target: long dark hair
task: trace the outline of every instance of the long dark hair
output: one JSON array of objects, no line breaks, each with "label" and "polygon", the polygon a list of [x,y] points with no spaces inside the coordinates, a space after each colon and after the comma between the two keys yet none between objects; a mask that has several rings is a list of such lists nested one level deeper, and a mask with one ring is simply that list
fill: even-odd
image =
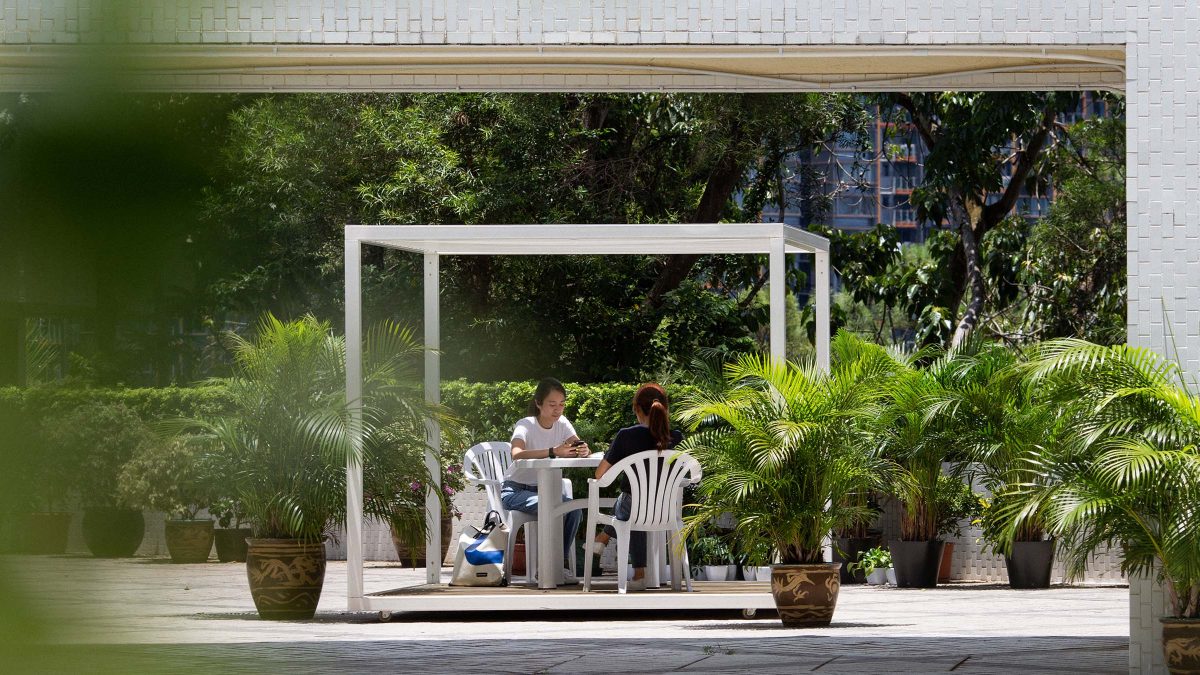
[{"label": "long dark hair", "polygon": [[549,394],[555,391],[560,392],[565,398],[566,394],[565,388],[561,382],[554,378],[548,377],[541,380],[538,385],[528,407],[527,415],[536,418],[539,414],[538,408]]},{"label": "long dark hair", "polygon": [[647,425],[654,439],[659,450],[665,450],[669,448],[671,441],[671,433],[669,417],[669,399],[664,389],[656,383],[648,382],[641,385],[634,396],[634,407],[647,417]]}]

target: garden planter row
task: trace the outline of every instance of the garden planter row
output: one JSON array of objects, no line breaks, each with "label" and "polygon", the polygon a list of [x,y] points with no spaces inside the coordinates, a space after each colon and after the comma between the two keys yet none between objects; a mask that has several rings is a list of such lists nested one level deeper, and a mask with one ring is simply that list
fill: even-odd
[{"label": "garden planter row", "polygon": [[[948,581],[950,552],[943,549],[952,544],[938,540],[925,541],[890,541],[889,545],[896,571],[897,586],[911,588],[934,588],[939,581]],[[1012,555],[1005,557],[1010,586],[1017,589],[1036,589],[1049,588],[1053,565],[1054,541],[1049,540],[1036,542],[1014,542]]]},{"label": "garden planter row", "polygon": [[[165,523],[165,540],[173,563],[201,563],[207,561],[215,540],[219,561],[224,562],[244,561],[246,557],[246,539],[252,535],[248,528],[230,529],[215,529],[212,520],[170,520]],[[130,557],[138,550],[144,537],[144,517],[140,511],[128,509],[97,508],[85,510],[82,528],[85,544],[96,557]],[[67,512],[31,513],[10,519],[11,550],[38,555],[60,555],[65,553],[72,514]]]}]

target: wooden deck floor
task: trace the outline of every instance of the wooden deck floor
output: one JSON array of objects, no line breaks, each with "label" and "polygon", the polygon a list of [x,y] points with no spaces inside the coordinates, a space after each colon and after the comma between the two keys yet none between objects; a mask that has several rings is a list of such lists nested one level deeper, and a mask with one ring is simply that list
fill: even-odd
[{"label": "wooden deck floor", "polygon": [[[384,597],[414,595],[430,596],[443,595],[495,595],[508,596],[531,595],[570,595],[617,594],[617,582],[612,577],[605,577],[598,581],[593,580],[592,592],[584,592],[582,584],[560,586],[554,589],[541,589],[521,583],[505,587],[475,587],[449,586],[445,584],[429,584],[400,588],[373,594],[372,597]],[[770,593],[769,582],[739,581],[712,582],[699,581],[692,584],[693,594],[732,593]],[[638,594],[677,594],[668,585],[658,588],[653,588],[638,592]]]}]

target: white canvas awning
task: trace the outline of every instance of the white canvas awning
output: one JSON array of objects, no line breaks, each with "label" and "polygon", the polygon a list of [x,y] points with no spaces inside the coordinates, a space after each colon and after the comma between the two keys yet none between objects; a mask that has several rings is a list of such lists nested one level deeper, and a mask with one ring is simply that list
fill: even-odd
[{"label": "white canvas awning", "polygon": [[[761,254],[769,255],[770,353],[777,358],[786,357],[785,293],[786,255],[792,253],[814,255],[814,297],[816,328],[816,365],[829,368],[829,325],[830,285],[828,240],[812,233],[778,223],[747,223],[743,224],[599,224],[429,225],[348,225],[345,229],[345,307],[347,399],[353,406],[361,400],[362,332],[361,251],[364,244],[417,252],[424,256],[425,392],[429,402],[440,403],[440,348],[439,258],[443,255],[578,255]],[[362,466],[351,463],[347,468],[347,534],[348,608],[352,611],[392,609],[363,595],[362,521],[363,517]],[[426,498],[427,551],[440,551],[440,502],[434,485]],[[440,445],[440,430],[432,424],[426,462],[433,476],[441,475],[435,448]],[[441,560],[427,555],[427,583],[438,583]]]}]

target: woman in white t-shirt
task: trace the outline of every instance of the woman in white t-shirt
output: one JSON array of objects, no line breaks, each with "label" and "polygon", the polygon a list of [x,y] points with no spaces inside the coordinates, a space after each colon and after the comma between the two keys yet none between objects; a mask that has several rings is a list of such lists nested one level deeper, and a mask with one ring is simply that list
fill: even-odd
[{"label": "woman in white t-shirt", "polygon": [[[539,383],[529,409],[530,416],[517,421],[511,439],[512,458],[516,460],[555,457],[587,457],[590,453],[589,447],[579,439],[570,421],[563,415],[566,393],[562,384],[556,379],[546,378]],[[501,490],[501,500],[506,509],[536,514],[538,509],[537,472],[531,469],[520,470],[514,465],[510,466]],[[576,509],[565,512],[563,535],[564,561],[573,554],[575,538],[581,519],[581,510]],[[564,484],[563,501],[570,501],[572,497],[569,485]],[[563,572],[568,583],[576,583],[575,577]]]}]

